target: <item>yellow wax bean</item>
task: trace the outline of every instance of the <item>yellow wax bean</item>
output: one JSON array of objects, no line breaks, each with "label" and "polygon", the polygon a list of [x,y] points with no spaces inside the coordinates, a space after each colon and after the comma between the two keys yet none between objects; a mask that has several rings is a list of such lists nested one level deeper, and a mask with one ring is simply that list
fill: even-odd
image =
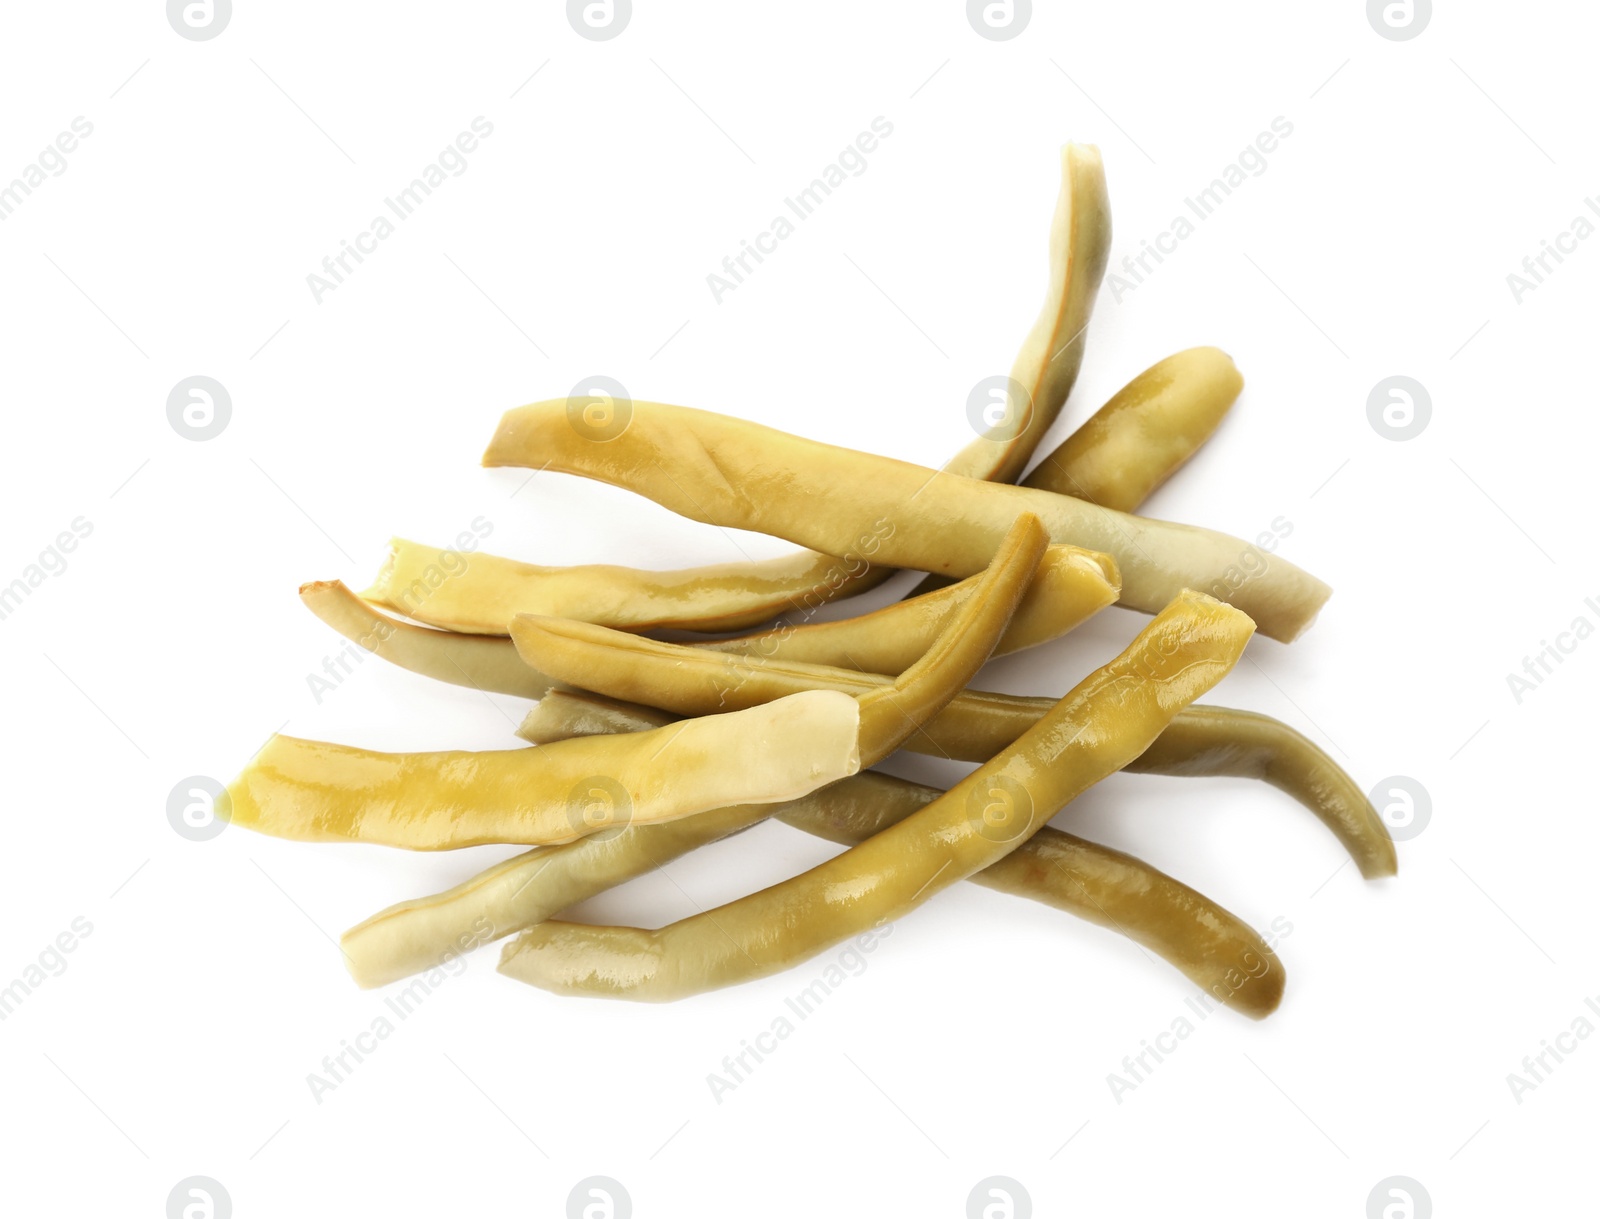
[{"label": "yellow wax bean", "polygon": [[[342,944],[351,973],[363,987],[379,985],[432,967],[464,945],[509,934],[589,894],[618,883],[653,865],[767,818],[772,809],[764,804],[745,804],[675,821],[649,824],[634,817],[564,845],[534,851],[500,865],[457,889],[389,907],[346,933]],[[867,766],[888,755],[965,685],[985,661],[1030,582],[1045,546],[1043,530],[1034,518],[1023,518],[1007,537],[972,597],[949,616],[926,654],[893,681],[863,692],[859,700],[858,761]],[[616,739],[650,740],[672,730],[664,724]],[[534,753],[569,747],[577,738],[541,746]]]},{"label": "yellow wax bean", "polygon": [[1030,457],[1063,409],[1082,364],[1086,331],[1110,252],[1111,220],[1102,159],[1096,146],[1068,144],[1062,150],[1062,186],[1051,230],[1050,279],[1044,304],[1012,367],[1005,409],[988,430],[943,467],[952,474],[1011,484],[1020,477]]},{"label": "yellow wax bean", "polygon": [[960,577],[980,571],[1012,522],[1023,512],[1039,516],[1053,540],[1100,550],[1114,557],[1122,578],[1121,604],[1153,613],[1187,586],[1213,591],[1257,620],[1264,634],[1289,642],[1310,624],[1332,590],[1279,556],[1213,531],[1125,514],[1050,492],[968,479],[889,458],[812,441],[757,424],[690,408],[636,401],[630,426],[611,440],[596,442],[570,425],[564,403],[552,400],[507,411],[483,459],[486,466],[529,465],[589,477],[638,492],[685,516],[713,524],[767,533],[836,553],[849,549],[863,530],[872,530],[881,563]]},{"label": "yellow wax bean", "polygon": [[[388,561],[364,597],[427,623],[469,633],[503,634],[511,617],[520,612],[572,617],[626,629],[674,628],[725,632],[756,626],[782,614],[807,615],[828,602],[876,587],[893,569],[872,566],[878,543],[869,529],[829,555],[805,550],[770,560],[655,572],[605,564],[547,568],[478,552],[468,556],[395,538]],[[1062,180],[1049,237],[1049,273],[1045,303],[1015,362],[1004,416],[990,433],[969,443],[947,466],[954,474],[1005,482],[1015,481],[1064,405],[1081,364],[1086,329],[1109,252],[1110,216],[1102,158],[1095,146],[1067,144],[1061,151]]]},{"label": "yellow wax bean", "polygon": [[567,842],[620,822],[668,821],[732,804],[783,802],[859,770],[857,741],[861,718],[857,700],[833,691],[811,691],[756,708],[679,722],[647,733],[589,739],[515,750],[387,753],[275,735],[227,789],[228,816],[235,824],[280,837],[309,841],[370,842],[418,850],[436,850],[499,842],[542,844]]}]

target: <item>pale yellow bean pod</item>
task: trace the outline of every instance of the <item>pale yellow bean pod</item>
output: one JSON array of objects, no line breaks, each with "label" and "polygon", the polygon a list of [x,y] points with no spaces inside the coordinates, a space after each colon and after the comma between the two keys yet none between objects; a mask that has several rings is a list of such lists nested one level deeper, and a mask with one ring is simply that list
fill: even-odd
[{"label": "pale yellow bean pod", "polygon": [[1215,531],[1125,514],[1055,493],[964,478],[889,458],[814,441],[738,419],[685,407],[635,402],[630,427],[609,441],[597,442],[572,427],[560,400],[516,408],[506,414],[483,459],[487,466],[529,465],[582,475],[635,491],[687,517],[721,526],[768,533],[834,553],[847,549],[864,529],[879,539],[877,558],[885,564],[959,577],[981,570],[1011,523],[1023,512],[1039,516],[1053,540],[1099,550],[1114,557],[1122,579],[1121,605],[1154,613],[1187,588],[1204,589],[1249,614],[1267,635],[1288,642],[1310,625],[1331,591],[1327,585],[1275,554]]},{"label": "pale yellow bean pod", "polygon": [[227,815],[234,824],[276,836],[314,842],[370,842],[416,850],[440,850],[490,843],[549,844],[567,842],[619,824],[668,821],[728,805],[787,801],[860,769],[858,701],[833,691],[812,691],[757,708],[683,721],[649,732],[512,750],[386,753],[278,735],[271,739],[227,789]]}]

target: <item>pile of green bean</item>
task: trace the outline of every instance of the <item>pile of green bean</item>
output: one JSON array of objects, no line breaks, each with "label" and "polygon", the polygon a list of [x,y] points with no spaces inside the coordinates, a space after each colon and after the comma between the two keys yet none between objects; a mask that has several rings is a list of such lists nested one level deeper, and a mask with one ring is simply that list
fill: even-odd
[{"label": "pile of green bean", "polygon": [[[1298,731],[1260,714],[1195,703],[1233,667],[1255,630],[1287,643],[1309,626],[1331,590],[1288,562],[1222,533],[1135,516],[1137,508],[1209,438],[1243,387],[1232,360],[1214,347],[1185,350],[1146,369],[1028,471],[1028,465],[1070,396],[1110,244],[1109,207],[1099,151],[1068,144],[1051,239],[1047,300],[1013,367],[1002,418],[937,471],[682,407],[635,401],[619,429],[588,427],[563,399],[510,410],[494,434],[483,464],[553,469],[626,487],[697,521],[769,533],[809,548],[778,560],[664,572],[605,565],[556,568],[396,541],[375,585],[359,596],[337,581],[304,585],[305,605],[341,634],[399,666],[437,680],[531,700],[518,749],[391,754],[275,736],[228,789],[226,815],[251,829],[306,841],[365,841],[421,851],[510,842],[530,848],[442,893],[397,903],[342,936],[346,964],[361,986],[378,986],[439,968],[463,951],[506,936],[500,972],[552,992],[645,1000],[673,999],[779,972],[914,909],[961,879],[1055,906],[1141,943],[1234,1009],[1259,1019],[1280,1003],[1285,970],[1263,938],[1229,911],[1141,860],[1046,825],[1077,795],[1113,772],[1260,778],[1292,795],[1332,830],[1368,879],[1395,874],[1394,843],[1355,782]],[[770,817],[847,848],[824,864],[764,890],[659,929],[580,925],[556,917],[579,902]],[[970,686],[989,657],[1048,643],[1113,603],[1153,615],[1127,647],[1059,699],[1015,697]],[[869,590],[899,568],[929,573],[911,597],[854,618],[810,622],[820,605]],[[872,769],[901,748],[978,765],[946,792]],[[665,642],[644,631],[693,632],[689,642]]]}]

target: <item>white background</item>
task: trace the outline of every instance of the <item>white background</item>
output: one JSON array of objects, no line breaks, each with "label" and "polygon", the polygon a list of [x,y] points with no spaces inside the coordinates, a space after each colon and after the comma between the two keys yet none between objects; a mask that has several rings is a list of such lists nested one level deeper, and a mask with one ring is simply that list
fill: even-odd
[{"label": "white background", "polygon": [[[80,114],[95,130],[0,226],[6,396],[0,583],[9,583],[80,515],[94,531],[0,627],[9,705],[7,847],[0,859],[0,985],[19,976],[79,916],[94,930],[0,1025],[9,1211],[160,1216],[181,1177],[214,1177],[246,1216],[564,1214],[570,1188],[593,1173],[621,1181],[637,1215],[964,1214],[972,1185],[997,1173],[1022,1183],[1036,1213],[1362,1216],[1380,1178],[1421,1181],[1438,1216],[1568,1212],[1595,1135],[1596,1037],[1517,1104],[1505,1079],[1600,994],[1593,938],[1592,684],[1600,643],[1585,642],[1519,706],[1505,680],[1600,594],[1587,485],[1597,442],[1591,348],[1600,242],[1586,242],[1519,305],[1505,279],[1600,191],[1592,138],[1594,11],[1576,4],[1444,4],[1414,41],[1379,38],[1360,4],[1042,4],[1013,41],[980,39],[958,3],[638,3],[620,38],[584,41],[557,4],[239,3],[219,38],[189,42],[148,1],[7,7],[0,47],[0,181],[11,179]],[[1281,514],[1294,524],[1281,552],[1337,588],[1316,629],[1290,649],[1262,639],[1211,700],[1276,714],[1314,737],[1366,786],[1401,773],[1427,788],[1434,811],[1391,882],[1363,883],[1313,817],[1263,784],[1114,776],[1059,822],[1150,859],[1262,928],[1286,918],[1287,999],[1265,1024],[1218,1013],[1119,1105],[1105,1077],[1186,1010],[1187,980],[1112,935],[1021,900],[962,885],[902,922],[849,982],[720,1104],[705,1081],[826,964],[667,1007],[562,999],[504,980],[483,951],[318,1104],[305,1077],[387,1009],[349,981],[331,937],[385,904],[454,884],[510,849],[435,856],[279,842],[236,830],[193,844],[167,825],[168,791],[193,773],[226,780],[272,730],[381,748],[506,747],[523,708],[369,662],[319,705],[305,678],[343,643],[296,604],[303,579],[369,580],[392,533],[442,544],[482,513],[493,551],[545,564],[605,560],[667,566],[738,559],[726,535],[595,484],[476,466],[501,410],[607,374],[638,396],[723,410],[831,441],[937,465],[967,440],[967,389],[1006,369],[1039,304],[1063,141],[1102,147],[1115,217],[1114,263],[1137,251],[1280,114],[1294,135],[1135,292],[1101,296],[1077,393],[1050,446],[1134,373],[1179,348],[1212,342],[1238,359],[1248,388],[1217,436],[1148,511],[1252,537]],[[667,922],[805,868],[833,848],[768,825],[579,908],[585,920]],[[346,283],[317,304],[305,279],[480,114],[494,134]],[[895,131],[818,213],[719,305],[704,280],[881,114]],[[987,670],[990,688],[1058,694],[1125,644],[1141,620],[1114,609],[1062,642]],[[164,414],[169,389],[199,373],[231,391],[231,424],[204,444],[177,436]],[[1418,439],[1396,444],[1367,423],[1367,392],[1394,373],[1426,385],[1434,415]]]}]

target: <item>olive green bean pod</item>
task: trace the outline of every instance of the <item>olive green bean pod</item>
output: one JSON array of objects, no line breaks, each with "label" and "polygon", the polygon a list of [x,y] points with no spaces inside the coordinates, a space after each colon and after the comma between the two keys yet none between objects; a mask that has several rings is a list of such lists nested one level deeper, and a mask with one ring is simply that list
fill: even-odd
[{"label": "olive green bean pod", "polygon": [[1021,485],[1059,493],[1125,512],[1133,512],[1209,439],[1242,390],[1243,380],[1230,356],[1214,347],[1197,347],[1168,356],[1135,377],[1033,469]]},{"label": "olive green bean pod", "polygon": [[794,436],[772,428],[690,408],[636,401],[628,429],[601,443],[572,428],[563,401],[518,407],[506,414],[485,455],[486,466],[527,465],[590,477],[638,492],[683,515],[712,524],[768,533],[836,554],[849,549],[863,530],[879,540],[875,558],[885,564],[962,577],[981,570],[1011,522],[1024,511],[1043,520],[1053,540],[1100,550],[1114,557],[1122,577],[1121,603],[1150,613],[1188,587],[1204,589],[1244,610],[1272,637],[1289,642],[1309,625],[1331,591],[1328,586],[1277,555],[1214,531],[1134,516],[1049,492],[974,480]]},{"label": "olive green bean pod", "polygon": [[489,843],[551,844],[571,841],[624,820],[643,823],[672,820],[737,803],[774,803],[788,800],[859,770],[858,736],[862,722],[858,701],[835,692],[816,690],[747,710],[688,720],[643,733],[589,739],[515,750],[384,753],[279,735],[268,742],[226,791],[231,822],[264,833],[305,841],[369,842],[418,850],[439,850]]},{"label": "olive green bean pod", "polygon": [[[403,668],[453,684],[538,699],[551,683],[520,658],[508,637],[420,627],[382,615],[336,580],[303,585],[300,596],[311,610],[345,636]],[[947,617],[970,596],[981,577],[977,575],[930,596],[902,602],[853,618],[801,626],[784,625],[751,635],[693,643],[708,650],[742,655],[789,658],[889,674],[901,672],[929,648]],[[994,654],[999,655],[1031,647],[1060,636],[1116,600],[1120,582],[1110,557],[1071,546],[1050,545]]]},{"label": "olive green bean pod", "polygon": [[553,690],[530,708],[516,731],[517,736],[532,744],[543,744],[575,737],[639,731],[666,725],[680,718],[672,712],[622,701],[580,690]]},{"label": "olive green bean pod", "polygon": [[667,571],[652,571],[606,564],[547,568],[481,552],[473,554],[457,574],[419,598],[408,592],[454,553],[401,539],[392,539],[389,559],[364,597],[432,625],[466,633],[504,635],[510,618],[520,611],[570,616],[630,630],[663,628],[714,631],[737,630],[763,624],[779,614],[809,615],[832,600],[871,588],[890,572],[868,568],[878,543],[866,532],[842,559],[804,550],[767,561],[730,563]]},{"label": "olive green bean pod", "polygon": [[[749,624],[739,617],[686,617],[682,602],[689,597],[737,599],[751,588],[770,598],[795,579],[800,555],[776,560],[673,572],[645,572],[623,567],[540,567],[482,554],[472,556],[461,573],[424,596],[412,596],[415,617],[460,631],[500,634],[517,611],[571,617],[621,628],[680,627],[706,630],[733,629]],[[1215,348],[1201,347],[1177,353],[1148,368],[1116,394],[1031,472],[1022,485],[1067,495],[1131,513],[1207,440],[1238,396],[1244,382],[1229,356]],[[389,562],[367,597],[395,608],[405,608],[408,589],[429,589],[429,574],[453,563],[448,552],[394,538]],[[735,639],[706,645],[732,651],[769,646],[770,638],[786,631],[784,654],[800,659],[885,672],[899,671],[892,663],[864,661],[858,666],[830,652],[832,623],[762,632],[745,645]],[[1030,606],[1025,603],[997,654],[1032,645],[1011,640],[1032,636]],[[949,585],[946,579],[930,576],[916,591],[923,594]],[[793,607],[805,614],[824,602],[804,599]],[[909,643],[900,653],[908,664],[921,649]],[[1042,578],[1028,600],[1043,606]],[[921,595],[905,603],[919,607]]]},{"label": "olive green bean pod", "polygon": [[[706,845],[750,827],[774,814],[774,806],[745,804],[721,808],[672,822],[627,825],[614,832],[600,832],[560,846],[536,848],[496,865],[448,890],[392,905],[344,932],[340,944],[351,975],[362,988],[378,987],[434,968],[464,945],[489,942],[508,936]],[[869,793],[856,791],[839,782],[801,797],[799,801],[866,799]]]},{"label": "olive green bean pod", "polygon": [[[693,644],[707,650],[764,659],[786,659],[887,674],[899,673],[925,651],[944,619],[972,594],[979,576],[970,578],[926,596],[896,602],[879,610],[851,618],[795,626],[786,624],[754,634]],[[1110,557],[1070,546],[1048,546],[1033,581],[993,654],[1000,655],[1035,646],[1066,633],[1117,599],[1120,581]]]},{"label": "olive green bean pod", "polygon": [[755,894],[658,930],[545,922],[523,932],[503,949],[500,971],[550,991],[663,1002],[769,975],[918,907],[939,891],[1002,859],[1041,828],[1060,807],[1143,752],[1178,711],[1209,689],[1235,664],[1254,628],[1246,615],[1206,596],[1186,591],[1151,621],[1124,653],[1076,686],[1021,739],[924,808],[808,872]]},{"label": "olive green bean pod", "polygon": [[[1212,995],[1257,1019],[1276,1009],[1284,987],[1284,967],[1259,935],[1230,912],[1142,860],[1047,826],[1011,854],[969,879],[986,887],[1039,901],[1123,934],[1168,961]],[[855,845],[937,798],[940,790],[873,772],[866,771],[774,811],[773,817],[808,833],[845,845]],[[531,710],[518,735],[538,740],[559,740],[578,735],[645,730],[671,721],[671,714],[573,691],[552,691]],[[1187,715],[1211,708],[1187,707],[1142,757],[1156,752]]]},{"label": "olive green bean pod", "polygon": [[[1257,932],[1224,907],[1138,858],[1046,826],[1010,854],[967,878],[984,887],[1038,901],[1125,936],[1171,964],[1211,995],[1256,1020],[1271,1014],[1280,1003],[1285,983],[1284,965]],[[942,796],[941,790],[873,772],[863,772],[812,796],[780,807],[774,815],[789,825],[837,843],[853,847]],[[828,795],[848,788],[850,792],[872,790],[874,799],[830,799]]]},{"label": "olive green bean pod", "polygon": [[1004,632],[1033,577],[1048,543],[1042,526],[1035,516],[1023,515],[1005,537],[970,598],[947,618],[945,625],[921,659],[898,676],[859,694],[859,755],[862,767],[873,765],[896,750],[942,710],[980,670]]},{"label": "olive green bean pod", "polygon": [[[345,934],[342,945],[351,974],[364,986],[376,986],[431,968],[464,945],[497,938],[538,921],[584,897],[621,883],[669,859],[771,816],[769,805],[746,804],[716,809],[701,816],[651,824],[623,818],[577,841],[520,855],[447,892],[399,904],[369,918]],[[892,682],[861,694],[857,756],[870,765],[894,750],[978,671],[1002,632],[1034,573],[1046,543],[1038,521],[1025,517],[1006,539],[974,595],[949,617],[926,655]],[[659,725],[605,740],[647,740],[672,729]],[[568,740],[540,746],[534,754],[571,745]]]},{"label": "olive green bean pod", "polygon": [[[1171,476],[1208,439],[1238,396],[1244,382],[1229,356],[1215,348],[1202,347],[1179,352],[1150,367],[1125,386],[1020,481],[1023,486],[1064,494],[1122,512],[1135,512],[1149,495]],[[913,599],[950,585],[949,577],[929,575],[908,594]]]},{"label": "olive green bean pod", "polygon": [[1062,149],[1062,186],[1051,228],[1050,275],[1045,302],[1014,363],[1003,414],[943,468],[949,473],[1001,483],[1016,483],[1038,445],[1061,412],[1080,371],[1088,326],[1110,251],[1111,219],[1102,158],[1096,146],[1069,144]]},{"label": "olive green bean pod", "polygon": [[[751,705],[806,689],[832,689],[854,694],[889,680],[882,675],[782,660],[753,660],[724,656],[564,620],[524,618],[513,623],[514,639],[528,663],[604,696],[683,715]],[[1336,835],[1368,879],[1394,875],[1397,867],[1394,844],[1385,825],[1359,786],[1322,750],[1290,726],[1268,716],[1225,708],[1207,706],[1186,708],[1146,753],[1126,768],[1137,774],[1248,777],[1268,782],[1310,809]],[[984,762],[1017,740],[1055,704],[1051,699],[968,689],[956,696],[905,743],[914,752],[970,761]],[[542,716],[542,702],[530,712],[523,733]]]},{"label": "olive green bean pod", "polygon": [[1315,813],[1340,841],[1367,880],[1396,875],[1397,851],[1387,827],[1356,782],[1323,751],[1302,734],[1272,717],[1252,712],[1207,705],[1188,708],[1128,770],[1135,773],[1175,776],[1228,776],[1261,780],[1287,794]]},{"label": "olive green bean pod", "polygon": [[299,598],[317,617],[360,647],[405,669],[443,682],[536,700],[550,689],[551,680],[525,664],[506,637],[467,634],[418,626],[381,614],[337,580],[302,584]]}]

